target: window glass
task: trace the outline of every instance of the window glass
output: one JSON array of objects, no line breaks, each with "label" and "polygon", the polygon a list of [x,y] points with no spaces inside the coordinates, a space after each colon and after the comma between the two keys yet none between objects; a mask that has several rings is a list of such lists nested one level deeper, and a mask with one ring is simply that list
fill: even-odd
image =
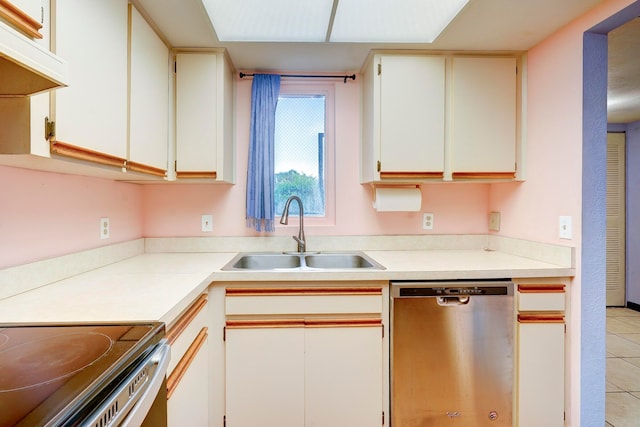
[{"label": "window glass", "polygon": [[[333,194],[332,188],[327,193],[327,187],[332,185],[334,179],[331,175],[332,167],[331,149],[327,129],[327,105],[332,99],[324,89],[298,85],[282,86],[276,111],[275,140],[275,209],[277,216],[282,214],[286,200],[293,195],[300,197],[304,206],[305,217],[327,218],[327,209],[332,205],[326,202]],[[300,215],[297,202],[290,205],[290,215]]]}]

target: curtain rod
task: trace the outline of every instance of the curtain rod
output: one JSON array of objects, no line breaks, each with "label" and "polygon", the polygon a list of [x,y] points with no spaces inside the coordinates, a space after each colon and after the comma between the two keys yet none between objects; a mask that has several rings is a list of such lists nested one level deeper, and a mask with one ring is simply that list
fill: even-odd
[{"label": "curtain rod", "polygon": [[[347,79],[356,80],[356,74],[348,75],[299,75],[281,74],[280,77],[295,78],[342,78],[345,84],[347,83]],[[248,74],[241,72],[239,74],[240,78],[249,77],[255,76],[252,74]]]}]

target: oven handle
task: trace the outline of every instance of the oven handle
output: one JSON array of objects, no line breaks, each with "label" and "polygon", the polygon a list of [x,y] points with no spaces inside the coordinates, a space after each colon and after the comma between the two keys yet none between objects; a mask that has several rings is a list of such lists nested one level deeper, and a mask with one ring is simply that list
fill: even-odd
[{"label": "oven handle", "polygon": [[156,350],[149,356],[150,360],[155,366],[153,374],[149,381],[148,385],[140,398],[136,403],[127,416],[119,426],[121,427],[134,426],[140,426],[149,412],[160,389],[163,384],[170,360],[170,346],[167,340],[163,339]]}]

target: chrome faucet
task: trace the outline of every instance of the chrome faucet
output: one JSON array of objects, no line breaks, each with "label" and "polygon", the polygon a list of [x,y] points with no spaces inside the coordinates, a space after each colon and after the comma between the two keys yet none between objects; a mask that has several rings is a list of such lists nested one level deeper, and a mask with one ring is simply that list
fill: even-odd
[{"label": "chrome faucet", "polygon": [[288,224],[289,208],[292,200],[296,200],[299,206],[299,227],[298,236],[291,236],[297,243],[297,252],[305,252],[306,248],[306,243],[304,231],[304,211],[303,204],[301,200],[298,196],[292,196],[287,199],[284,208],[280,221],[281,224],[286,225]]}]

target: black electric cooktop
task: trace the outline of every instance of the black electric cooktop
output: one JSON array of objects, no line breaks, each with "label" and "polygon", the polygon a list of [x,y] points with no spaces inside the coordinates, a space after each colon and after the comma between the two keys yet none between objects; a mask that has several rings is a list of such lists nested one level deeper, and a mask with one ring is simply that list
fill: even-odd
[{"label": "black electric cooktop", "polygon": [[0,325],[0,427],[16,426],[75,425],[75,419],[81,419],[83,412],[89,410],[88,406],[98,403],[105,387],[131,370],[137,360],[146,356],[164,335],[164,324],[159,321],[141,324],[108,324]]}]

